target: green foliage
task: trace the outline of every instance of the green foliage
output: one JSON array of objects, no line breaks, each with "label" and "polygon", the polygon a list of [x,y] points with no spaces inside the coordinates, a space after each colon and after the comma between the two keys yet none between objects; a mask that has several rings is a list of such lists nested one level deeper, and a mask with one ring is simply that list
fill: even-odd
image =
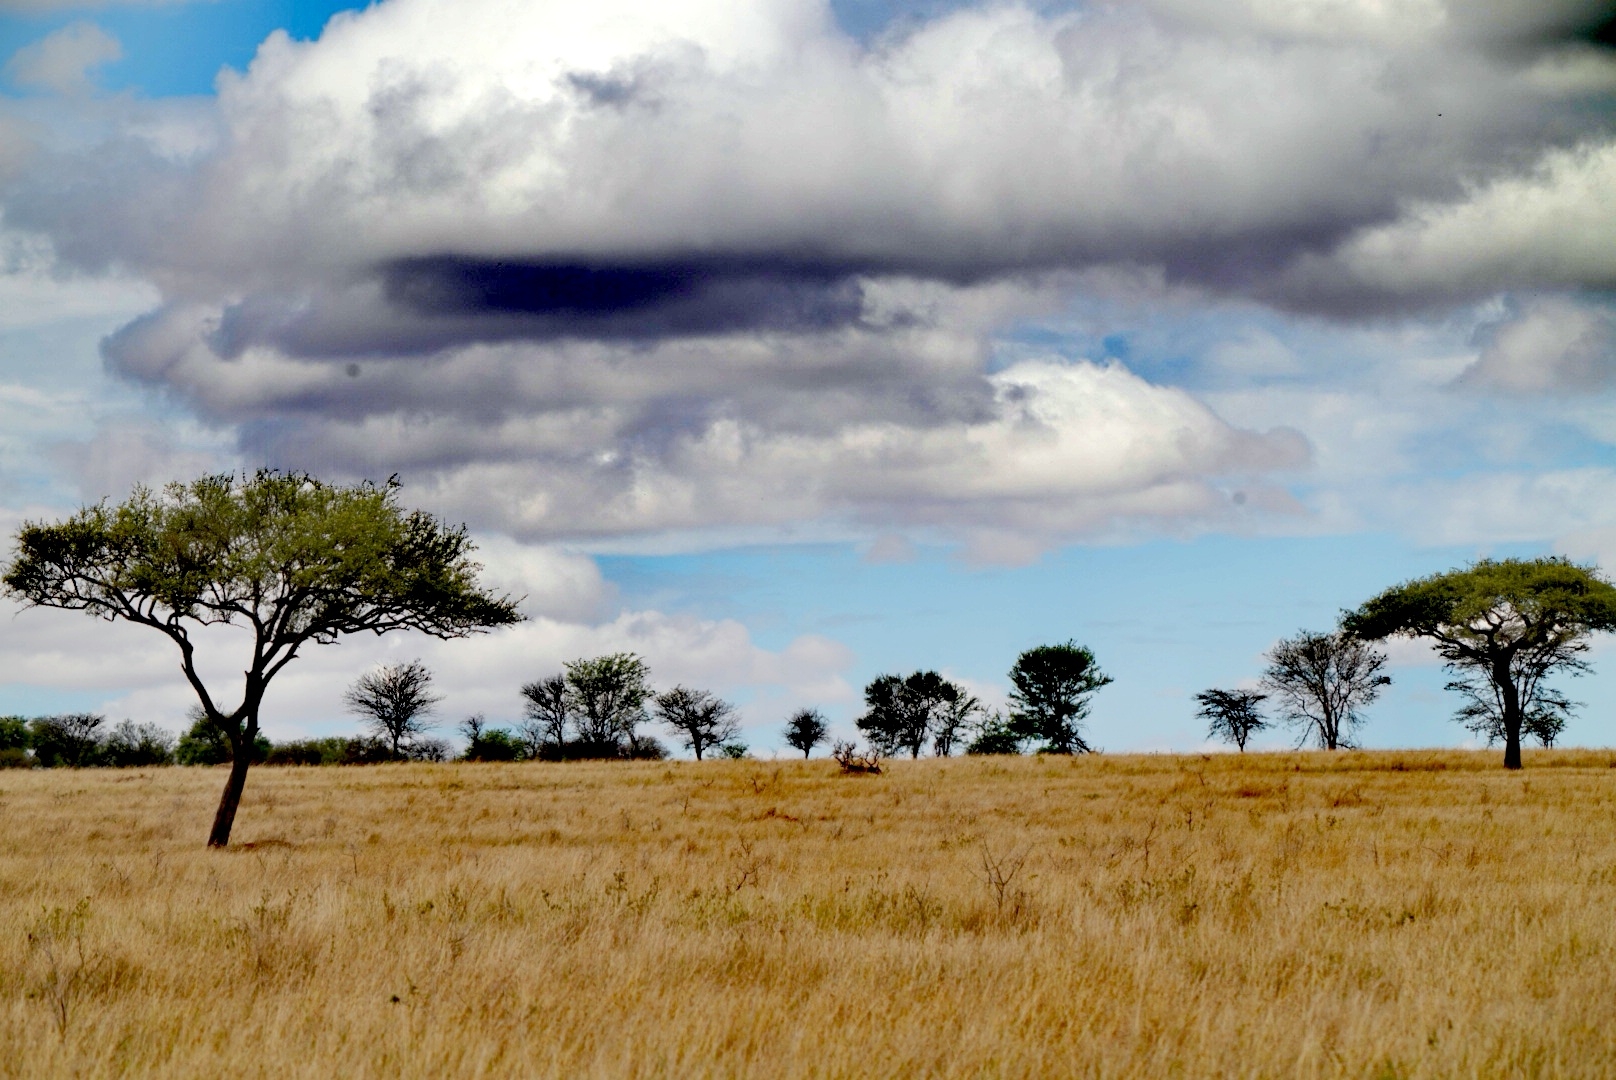
[{"label": "green foliage", "polygon": [[521,755],[521,744],[509,731],[499,728],[489,728],[481,715],[473,715],[461,723],[460,730],[467,740],[467,745],[461,759],[468,761],[489,761],[500,762],[517,760]]},{"label": "green foliage", "polygon": [[1090,710],[1092,694],[1113,680],[1099,669],[1092,651],[1069,640],[1062,644],[1035,647],[1020,654],[1009,674],[1013,687],[1010,697],[1009,729],[1022,740],[1040,740],[1042,753],[1088,752],[1092,749],[1083,737],[1081,727]]},{"label": "green foliage", "polygon": [[745,744],[736,742],[729,742],[718,747],[720,754],[727,759],[740,760],[750,757],[749,749]]},{"label": "green foliage", "polygon": [[829,733],[828,725],[823,715],[817,709],[800,709],[788,719],[784,733],[787,744],[803,752],[805,759],[809,757],[813,748],[827,740]]},{"label": "green foliage", "polygon": [[102,763],[111,767],[143,767],[173,764],[175,752],[175,740],[170,732],[154,724],[138,724],[126,719],[114,727],[102,743],[99,754]]},{"label": "green foliage", "polygon": [[[16,555],[0,579],[9,594],[29,605],[61,608],[146,625],[168,636],[180,650],[181,667],[205,714],[224,735],[243,768],[231,770],[209,840],[210,846],[227,843],[253,747],[258,737],[258,712],[270,680],[309,643],[331,643],[346,634],[411,629],[447,639],[521,621],[512,601],[482,592],[465,527],[447,527],[425,512],[407,512],[397,504],[398,483],[329,485],[307,475],[262,470],[250,476],[219,475],[167,486],[159,493],[140,486],[122,504],[85,507],[61,523],[26,522],[16,537]],[[246,623],[254,637],[239,704],[220,704],[198,674],[192,633],[197,626]]]},{"label": "green foliage", "polygon": [[1547,688],[1545,681],[1558,671],[1578,675],[1589,670],[1583,658],[1591,633],[1616,630],[1616,589],[1595,569],[1557,556],[1534,559],[1481,560],[1464,569],[1431,575],[1388,589],[1343,617],[1344,630],[1369,641],[1398,635],[1428,639],[1456,677],[1449,686],[1465,696],[1457,718],[1480,734],[1504,738],[1506,767],[1519,768],[1521,734],[1556,735],[1574,705],[1562,695]]},{"label": "green foliage", "polygon": [[[231,741],[222,728],[204,714],[199,706],[193,706],[189,714],[193,724],[179,739],[175,749],[175,760],[177,764],[189,766],[210,766],[231,763],[235,756]],[[253,763],[262,763],[271,751],[271,743],[265,736],[257,734],[253,744]]]},{"label": "green foliage", "polygon": [[1267,699],[1267,695],[1252,690],[1225,690],[1213,688],[1196,694],[1194,699],[1200,704],[1196,714],[1208,723],[1208,736],[1235,744],[1242,753],[1251,734],[1267,728],[1269,723],[1261,714],[1260,703]]},{"label": "green foliage", "polygon": [[935,738],[935,749],[942,757],[951,753],[963,720],[979,707],[976,699],[935,671],[917,671],[906,677],[888,674],[878,676],[865,687],[867,712],[855,721],[877,753],[889,756],[905,750],[917,759],[929,738]]},{"label": "green foliage", "polygon": [[607,747],[618,746],[622,755],[632,755],[640,739],[637,728],[647,720],[646,703],[651,696],[648,665],[634,653],[617,653],[591,659],[581,659],[565,664],[565,679],[580,751],[585,754],[596,752],[603,756]]},{"label": "green foliage", "polygon": [[966,753],[972,755],[1016,755],[1022,752],[1023,738],[1015,732],[1007,719],[997,710],[984,717],[977,726],[973,737],[966,747]]},{"label": "green foliage", "polygon": [[99,764],[104,717],[87,712],[35,718],[29,724],[29,742],[34,752],[34,759],[41,767],[87,767]]},{"label": "green foliage", "polygon": [[28,720],[20,716],[0,716],[0,751],[9,750],[25,750],[29,747]]}]

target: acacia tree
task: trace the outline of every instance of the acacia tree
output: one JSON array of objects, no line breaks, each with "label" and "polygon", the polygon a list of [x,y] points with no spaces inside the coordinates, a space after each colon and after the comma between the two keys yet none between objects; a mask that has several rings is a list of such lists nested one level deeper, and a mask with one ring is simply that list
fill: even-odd
[{"label": "acacia tree", "polygon": [[649,666],[634,653],[617,653],[591,659],[580,659],[565,664],[565,681],[573,706],[573,720],[581,743],[585,744],[585,752],[598,754],[609,749],[614,753],[634,753],[639,747],[638,726],[647,720],[645,702],[653,695],[648,685]]},{"label": "acacia tree", "polygon": [[740,725],[733,706],[709,692],[677,685],[670,690],[656,696],[653,700],[658,718],[679,737],[686,747],[692,750],[697,760],[702,760],[704,750],[727,743],[739,733]]},{"label": "acacia tree", "polygon": [[361,676],[345,693],[344,699],[351,711],[367,718],[376,735],[389,743],[391,757],[396,759],[402,756],[402,748],[432,728],[426,719],[441,698],[431,692],[432,675],[421,661],[415,660],[405,664],[386,664]]},{"label": "acacia tree", "polygon": [[1521,768],[1520,740],[1533,721],[1556,734],[1573,704],[1543,684],[1554,672],[1582,673],[1588,669],[1583,656],[1591,633],[1616,630],[1616,589],[1591,566],[1581,566],[1559,556],[1535,559],[1480,560],[1469,567],[1417,579],[1386,590],[1343,618],[1344,629],[1368,641],[1398,636],[1428,639],[1459,679],[1449,687],[1471,692],[1458,718],[1486,734],[1496,732],[1505,740],[1505,768]]},{"label": "acacia tree", "polygon": [[[198,697],[205,719],[225,734],[232,748],[231,766],[208,839],[209,846],[227,845],[259,733],[260,706],[271,680],[310,644],[330,644],[345,634],[414,629],[446,640],[521,621],[512,600],[482,591],[464,527],[447,527],[425,512],[404,510],[397,503],[398,482],[330,485],[307,475],[262,470],[250,476],[219,475],[166,486],[160,493],[139,486],[123,504],[85,507],[61,523],[26,523],[17,535],[15,556],[0,580],[9,594],[31,606],[63,608],[147,626],[166,635],[179,648],[182,674]],[[197,673],[195,632],[220,623],[247,627],[253,640],[238,703],[222,702]]]},{"label": "acacia tree", "polygon": [[[906,749],[916,759],[930,737],[939,730],[939,724],[950,723],[950,709],[968,696],[962,689],[934,671],[922,671],[903,677],[891,674],[878,676],[867,685],[865,692],[867,712],[855,722],[880,754],[890,755]],[[946,746],[952,747],[960,720],[955,720],[953,729],[947,736]]]},{"label": "acacia tree", "polygon": [[1357,637],[1343,631],[1317,633],[1302,631],[1295,638],[1281,640],[1267,653],[1268,665],[1261,682],[1275,697],[1286,720],[1302,730],[1302,743],[1313,737],[1326,751],[1352,746],[1351,733],[1362,721],[1361,710],[1378,698],[1381,689],[1392,681],[1382,672],[1387,656]]},{"label": "acacia tree", "polygon": [[1020,740],[1042,739],[1044,752],[1066,754],[1092,751],[1081,732],[1081,724],[1088,714],[1093,693],[1114,681],[1099,669],[1092,651],[1069,640],[1062,644],[1035,647],[1020,654],[1009,675],[1014,687],[1010,695],[1009,730]]},{"label": "acacia tree", "polygon": [[1267,699],[1267,695],[1251,690],[1225,690],[1213,688],[1196,694],[1195,699],[1199,704],[1197,715],[1209,723],[1208,736],[1234,743],[1242,753],[1251,734],[1269,726],[1259,709],[1260,703]]},{"label": "acacia tree", "polygon": [[571,710],[571,701],[565,676],[559,674],[523,685],[520,692],[524,698],[524,720],[520,728],[527,756],[537,759],[547,745],[555,745],[557,757],[564,757],[566,729]]},{"label": "acacia tree", "polygon": [[810,757],[812,749],[817,745],[826,741],[829,734],[829,728],[823,715],[816,709],[805,708],[797,711],[788,719],[784,733],[787,744],[803,752],[805,759]]}]

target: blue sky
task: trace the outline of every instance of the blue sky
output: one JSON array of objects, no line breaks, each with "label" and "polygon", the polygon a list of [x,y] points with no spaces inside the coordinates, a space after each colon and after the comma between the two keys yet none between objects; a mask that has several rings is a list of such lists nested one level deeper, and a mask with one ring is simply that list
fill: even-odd
[{"label": "blue sky", "polygon": [[[1150,0],[1086,8],[862,0],[684,0],[657,7],[389,0],[325,28],[342,5],[239,0],[85,5],[39,1],[0,5],[0,503],[6,524],[207,470],[269,464],[347,478],[402,473],[409,497],[474,529],[494,580],[528,596],[529,625],[479,642],[365,641],[317,651],[272,696],[272,734],[344,732],[340,690],[371,662],[423,654],[446,689],[445,716],[515,717],[515,687],[577,655],[626,647],[646,654],[659,681],[706,684],[741,703],[753,747],[769,751],[790,708],[818,703],[848,732],[863,683],[878,672],[937,667],[996,703],[1018,650],[1075,637],[1117,678],[1095,703],[1095,740],[1111,749],[1200,749],[1190,694],[1257,678],[1264,649],[1395,582],[1488,555],[1557,553],[1616,563],[1616,217],[1600,194],[1616,179],[1616,59],[1579,37],[1600,4],[1301,4]],[[0,623],[0,711],[90,707],[179,727],[187,695],[162,644],[73,617],[26,611]],[[1362,734],[1366,745],[1459,745],[1439,672],[1417,648],[1396,648],[1392,686]],[[1616,684],[1600,649],[1568,742],[1616,742]]]}]

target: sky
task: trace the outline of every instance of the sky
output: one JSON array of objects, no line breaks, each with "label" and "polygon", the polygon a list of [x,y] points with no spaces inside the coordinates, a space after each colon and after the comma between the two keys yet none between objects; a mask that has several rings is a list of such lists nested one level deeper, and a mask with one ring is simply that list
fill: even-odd
[{"label": "sky", "polygon": [[[504,724],[520,716],[519,687],[578,657],[629,649],[648,659],[655,686],[700,685],[737,702],[754,754],[776,753],[787,714],[814,705],[847,737],[874,675],[934,668],[1002,707],[1014,657],[1035,645],[1076,639],[1115,680],[1094,698],[1091,741],[1113,751],[1208,750],[1192,696],[1206,687],[1253,686],[1275,641],[1320,629],[1386,586],[1488,557],[1556,555],[1616,567],[1616,4],[1574,0],[1157,0],[1026,4],[899,0],[525,0],[382,0],[367,7],[274,0],[0,0],[0,527],[56,518],[135,486],[268,465],[346,482],[399,475],[405,501],[470,527],[490,585],[523,597],[523,625],[447,644],[397,633],[315,649],[277,678],[262,719],[274,738],[353,732],[341,691],[375,663],[422,658],[438,677],[444,732],[472,712]],[[0,713],[91,710],[179,729],[190,700],[170,644],[150,631],[5,603],[0,615]],[[1389,690],[1366,714],[1365,746],[1468,746],[1431,654],[1394,641]],[[1566,744],[1616,744],[1616,656],[1598,642]],[[240,672],[240,636],[207,639],[211,678]]]}]

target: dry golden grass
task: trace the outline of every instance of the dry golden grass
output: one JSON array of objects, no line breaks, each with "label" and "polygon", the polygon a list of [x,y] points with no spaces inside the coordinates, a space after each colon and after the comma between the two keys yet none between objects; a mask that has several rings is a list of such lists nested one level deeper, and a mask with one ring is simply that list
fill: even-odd
[{"label": "dry golden grass", "polygon": [[1616,753],[1553,752],[1530,755],[1525,773],[1505,774],[1495,752],[1101,757],[900,762],[885,777],[842,778],[828,762],[401,766],[254,771],[230,851],[201,847],[223,773],[198,769],[0,774],[0,1075],[417,1076],[1616,1076]]}]

